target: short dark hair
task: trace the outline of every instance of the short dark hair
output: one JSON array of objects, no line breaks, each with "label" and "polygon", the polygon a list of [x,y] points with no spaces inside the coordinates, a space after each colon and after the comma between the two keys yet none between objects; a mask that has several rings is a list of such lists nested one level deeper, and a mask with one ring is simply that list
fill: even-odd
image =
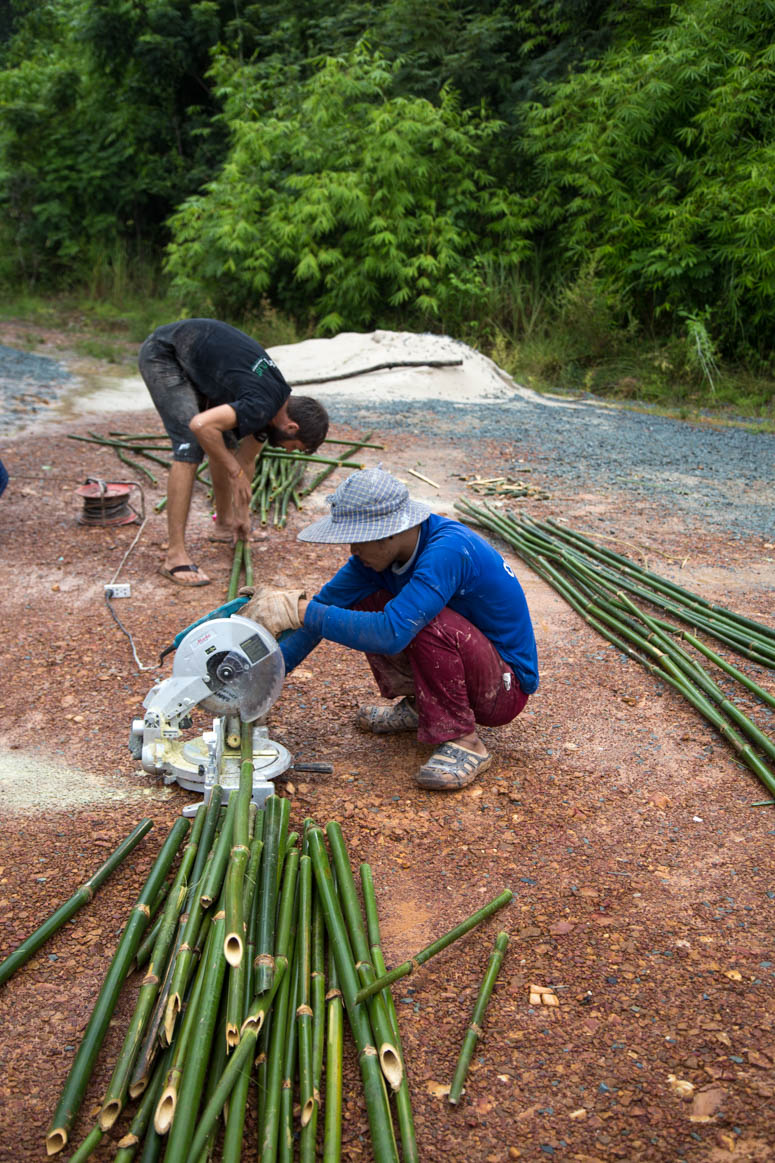
[{"label": "short dark hair", "polygon": [[304,445],[307,452],[314,453],[326,438],[329,426],[329,419],[327,411],[319,401],[311,397],[291,394],[287,403],[287,416],[298,425],[298,432],[297,437]]}]

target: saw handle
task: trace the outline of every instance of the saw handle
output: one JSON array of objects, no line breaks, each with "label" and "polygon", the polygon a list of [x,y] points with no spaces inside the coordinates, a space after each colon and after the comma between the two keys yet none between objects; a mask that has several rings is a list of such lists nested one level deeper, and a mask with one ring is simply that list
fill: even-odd
[{"label": "saw handle", "polygon": [[249,600],[247,596],[240,596],[218,607],[192,623],[178,633],[171,644],[160,654],[159,665],[162,665],[165,658],[168,654],[176,650],[183,638],[196,627],[212,619],[223,617],[229,617],[233,614],[238,612]]}]

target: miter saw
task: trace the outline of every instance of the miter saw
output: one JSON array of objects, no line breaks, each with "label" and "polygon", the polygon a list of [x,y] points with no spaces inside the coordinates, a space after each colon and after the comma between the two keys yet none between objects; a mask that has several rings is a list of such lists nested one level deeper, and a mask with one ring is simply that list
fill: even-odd
[{"label": "miter saw", "polygon": [[[237,599],[183,630],[161,657],[175,648],[172,676],[156,684],[144,699],[145,716],[132,722],[129,746],[134,758],[141,760],[144,771],[163,776],[166,785],[176,781],[189,791],[202,792],[207,802],[215,785],[221,786],[224,802],[239,785],[241,761],[241,723],[253,723],[253,801],[261,808],[274,789],[271,781],[293,764],[287,748],[269,738],[267,728],[260,724],[280,694],[285,674],[284,659],[276,640],[265,627],[236,613],[221,618],[215,615],[237,608],[245,601]],[[186,741],[182,731],[191,726],[190,712],[197,706],[216,715],[211,730]]]}]

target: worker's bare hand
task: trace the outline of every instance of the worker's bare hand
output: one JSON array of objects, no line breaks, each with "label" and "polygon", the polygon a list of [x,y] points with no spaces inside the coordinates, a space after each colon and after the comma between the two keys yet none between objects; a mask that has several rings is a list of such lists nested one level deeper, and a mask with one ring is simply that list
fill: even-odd
[{"label": "worker's bare hand", "polygon": [[249,512],[244,515],[240,514],[235,516],[233,543],[234,545],[239,539],[246,542],[250,540],[251,530],[251,520]]},{"label": "worker's bare hand", "polygon": [[300,628],[302,621],[298,602],[306,596],[303,591],[287,589],[273,589],[261,585],[256,593],[240,610],[240,615],[261,623],[275,638],[284,631]]}]

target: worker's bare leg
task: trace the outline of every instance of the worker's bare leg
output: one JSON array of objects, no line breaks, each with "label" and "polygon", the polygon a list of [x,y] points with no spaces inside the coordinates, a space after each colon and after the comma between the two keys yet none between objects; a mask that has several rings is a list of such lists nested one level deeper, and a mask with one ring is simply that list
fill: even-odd
[{"label": "worker's bare leg", "polygon": [[216,519],[214,525],[214,531],[216,535],[226,538],[232,535],[234,527],[234,513],[232,497],[231,479],[225,467],[210,461],[209,469],[212,482]]},{"label": "worker's bare leg", "polygon": [[[167,506],[168,546],[165,562],[167,568],[172,569],[176,566],[194,564],[185,546],[185,533],[195,478],[198,464],[180,461],[173,461],[169,471],[167,487]],[[200,570],[197,576],[201,579],[207,576]]]}]

